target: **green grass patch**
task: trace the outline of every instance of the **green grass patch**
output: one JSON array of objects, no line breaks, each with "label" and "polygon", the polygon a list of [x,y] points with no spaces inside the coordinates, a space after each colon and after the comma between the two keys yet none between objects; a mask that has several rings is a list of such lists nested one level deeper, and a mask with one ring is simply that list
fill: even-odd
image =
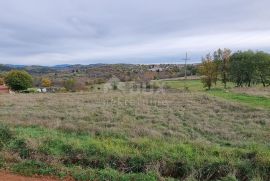
[{"label": "green grass patch", "polygon": [[[255,108],[257,107],[266,108],[270,108],[270,98],[269,98],[262,96],[258,96],[250,95],[243,93],[235,93],[228,91],[234,87],[234,84],[230,82],[227,85],[227,90],[224,90],[224,86],[219,80],[216,85],[213,85],[212,89],[206,92],[210,94],[210,95],[223,98],[229,100],[237,102],[243,103],[250,106]],[[204,89],[202,82],[201,84],[201,80],[187,80],[186,82],[183,80],[167,80],[162,82],[167,85],[168,85],[168,87],[172,89],[176,89],[180,90],[185,88],[186,85],[190,91],[205,91],[205,87]]]},{"label": "green grass patch", "polygon": [[[168,80],[158,80],[158,82],[164,83],[168,88],[173,89],[183,90],[186,86],[190,91],[203,91],[207,89],[205,88],[204,88],[202,83],[201,80]],[[213,88],[218,88],[223,89],[224,87],[224,86],[219,80],[216,85],[213,85]],[[233,83],[228,83],[227,86],[227,88],[231,88],[233,87]]]},{"label": "green grass patch", "polygon": [[12,170],[13,172],[21,174],[26,176],[39,175],[56,175],[57,172],[56,169],[49,165],[43,162],[36,161],[32,160],[28,160],[16,164],[12,166]]},{"label": "green grass patch", "polygon": [[[133,139],[125,139],[110,137],[91,136],[65,132],[37,127],[16,127],[14,130],[17,136],[16,140],[20,140],[11,144],[12,149],[16,148],[19,153],[27,148],[24,141],[19,141],[23,138],[26,140],[39,141],[39,145],[33,153],[38,155],[42,154],[49,155],[57,160],[63,169],[72,169],[72,176],[78,180],[132,180],[133,178],[137,180],[156,180],[156,174],[166,178],[184,179],[192,175],[196,175],[196,179],[201,180],[215,180],[225,178],[236,170],[240,173],[236,177],[245,177],[252,178],[259,175],[264,178],[268,178],[267,174],[270,168],[270,154],[267,148],[260,145],[251,146],[246,148],[226,147],[215,145],[206,145],[198,143],[186,142],[184,143],[175,139],[166,140],[160,139],[139,138]],[[42,175],[59,175],[58,171],[52,165],[36,160],[27,160],[17,164],[12,167],[12,171],[25,175],[31,175],[35,174]],[[248,171],[252,169],[252,174]]]},{"label": "green grass patch", "polygon": [[235,101],[236,102],[243,103],[249,106],[254,107],[270,108],[270,98],[260,96],[246,95],[248,94],[239,93],[235,93],[227,91],[221,90],[212,90],[207,92],[209,93],[209,94],[214,96],[223,98],[229,100]]},{"label": "green grass patch", "polygon": [[76,180],[81,181],[97,180],[102,181],[112,180],[125,181],[133,180],[144,181],[155,181],[159,179],[155,173],[147,173],[145,174],[141,173],[137,173],[125,174],[112,169],[108,168],[102,170],[86,169],[82,169],[78,167],[76,168],[72,168],[71,171],[72,175]]}]

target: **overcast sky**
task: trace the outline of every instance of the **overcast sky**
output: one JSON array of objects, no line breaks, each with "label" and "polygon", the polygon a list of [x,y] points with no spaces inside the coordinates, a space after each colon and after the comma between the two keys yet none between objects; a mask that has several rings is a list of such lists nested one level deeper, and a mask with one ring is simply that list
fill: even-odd
[{"label": "overcast sky", "polygon": [[187,50],[192,61],[199,61],[203,55],[218,48],[230,48],[234,50],[243,50],[248,49],[270,51],[270,0],[264,0],[138,0],[0,0],[0,63],[5,64],[51,65],[62,64],[120,63],[180,63]]}]

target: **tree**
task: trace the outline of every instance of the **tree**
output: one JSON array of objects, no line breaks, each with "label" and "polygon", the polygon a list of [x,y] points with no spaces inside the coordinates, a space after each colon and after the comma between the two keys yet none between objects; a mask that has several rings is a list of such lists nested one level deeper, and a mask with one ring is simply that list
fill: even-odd
[{"label": "tree", "polygon": [[259,51],[261,52],[257,52],[255,56],[256,62],[256,72],[259,78],[261,83],[262,83],[264,87],[268,84],[269,86],[270,82],[270,54],[263,52]]},{"label": "tree", "polygon": [[202,81],[204,85],[204,87],[208,87],[206,88],[211,89],[212,85],[216,82],[218,72],[217,67],[217,65],[213,60],[212,56],[209,53],[204,59],[203,57],[202,63],[199,68],[199,72],[202,76]]},{"label": "tree", "polygon": [[81,79],[70,78],[68,79],[63,81],[63,85],[66,90],[69,91],[75,92],[78,91],[82,91],[87,90],[86,84],[85,80]]},{"label": "tree", "polygon": [[31,87],[33,82],[32,76],[31,75],[24,71],[12,70],[14,71],[10,71],[5,78],[5,81],[8,86],[13,90],[15,91],[24,90]]},{"label": "tree", "polygon": [[229,69],[231,53],[231,50],[225,48],[224,50],[218,49],[218,50],[214,52],[214,60],[217,64],[219,73],[221,77],[221,80],[224,85],[224,89],[225,88],[227,87],[227,83],[229,80]]},{"label": "tree", "polygon": [[237,84],[237,86],[243,86],[245,83],[245,85],[250,87],[253,80],[254,81],[256,77],[256,63],[257,65],[256,58],[256,54],[252,51],[247,51],[241,52],[243,51],[238,51],[231,56],[230,69],[230,74],[231,80]]},{"label": "tree", "polygon": [[48,78],[43,78],[42,81],[42,86],[45,87],[51,87],[52,85],[52,81]]},{"label": "tree", "polygon": [[74,79],[69,79],[67,80],[66,80],[63,82],[64,86],[64,88],[68,91],[77,91],[75,90],[75,86],[76,80]]}]

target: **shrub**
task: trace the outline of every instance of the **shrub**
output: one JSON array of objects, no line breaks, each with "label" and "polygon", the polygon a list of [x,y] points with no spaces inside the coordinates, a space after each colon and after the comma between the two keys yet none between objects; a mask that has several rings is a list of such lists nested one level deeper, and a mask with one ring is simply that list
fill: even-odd
[{"label": "shrub", "polygon": [[75,79],[69,79],[63,82],[64,88],[68,91],[75,91],[75,83],[76,83]]},{"label": "shrub", "polygon": [[33,82],[32,77],[31,75],[24,71],[12,70],[14,71],[10,71],[5,78],[5,81],[8,86],[13,90],[17,91],[22,90],[24,90],[31,87]]},{"label": "shrub", "polygon": [[42,86],[45,87],[51,87],[52,85],[52,81],[48,78],[43,78],[42,81]]},{"label": "shrub", "polygon": [[85,82],[79,80],[73,79],[69,79],[63,82],[64,88],[68,91],[73,91],[71,92],[86,90]]}]

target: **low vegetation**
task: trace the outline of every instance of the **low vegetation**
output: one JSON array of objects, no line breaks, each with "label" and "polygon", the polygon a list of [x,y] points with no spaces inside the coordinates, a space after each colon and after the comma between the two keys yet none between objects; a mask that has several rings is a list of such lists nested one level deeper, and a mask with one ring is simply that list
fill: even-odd
[{"label": "low vegetation", "polygon": [[9,72],[8,72],[6,76],[5,77],[5,83],[13,90],[17,91],[22,90],[26,90],[28,88],[32,87],[32,81],[33,83],[32,77],[31,75],[24,71],[13,70]]},{"label": "low vegetation", "polygon": [[210,92],[172,92],[164,94],[159,94],[151,92],[133,92],[125,93],[117,91],[104,92],[52,94],[22,94],[1,96],[1,107],[0,114],[1,124],[0,129],[1,145],[0,164],[2,168],[7,168],[14,172],[25,175],[52,175],[62,178],[70,176],[77,180],[198,180],[269,180],[270,158],[268,141],[270,125],[270,113],[267,107],[258,108],[247,106],[245,104],[227,101],[222,98],[217,98]]}]

